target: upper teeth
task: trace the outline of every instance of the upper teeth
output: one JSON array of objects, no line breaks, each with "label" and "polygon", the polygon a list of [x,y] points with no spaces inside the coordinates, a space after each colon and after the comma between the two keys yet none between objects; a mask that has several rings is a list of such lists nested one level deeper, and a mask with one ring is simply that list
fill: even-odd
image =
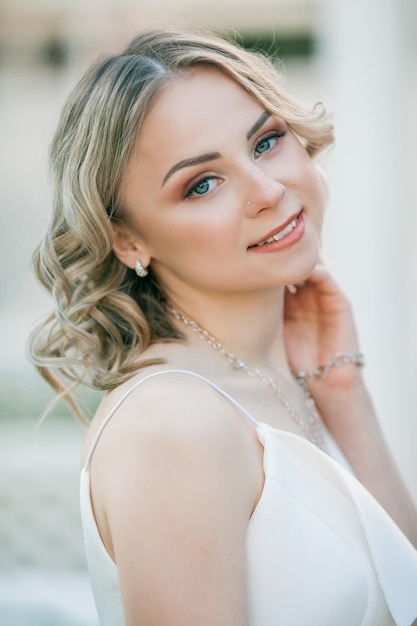
[{"label": "upper teeth", "polygon": [[274,241],[278,241],[279,240],[290,232],[294,229],[297,223],[298,218],[295,218],[293,221],[288,224],[285,228],[280,231],[275,235],[257,244],[257,246],[261,246],[267,243],[270,243]]}]

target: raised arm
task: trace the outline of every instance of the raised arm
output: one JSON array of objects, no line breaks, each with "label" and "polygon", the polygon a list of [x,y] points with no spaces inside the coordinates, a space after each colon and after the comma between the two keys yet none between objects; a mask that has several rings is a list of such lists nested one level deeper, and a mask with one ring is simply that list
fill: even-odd
[{"label": "raised arm", "polygon": [[[413,543],[417,546],[417,512],[390,453],[379,425],[370,395],[365,385],[360,368],[351,363],[332,368],[324,379],[308,378],[308,385],[324,421],[349,460],[358,478],[379,501]],[[338,353],[357,354],[359,348],[350,304],[324,266],[318,266],[306,283],[293,294],[286,294],[285,311],[285,338],[289,361],[294,371],[307,370],[327,363]]]}]

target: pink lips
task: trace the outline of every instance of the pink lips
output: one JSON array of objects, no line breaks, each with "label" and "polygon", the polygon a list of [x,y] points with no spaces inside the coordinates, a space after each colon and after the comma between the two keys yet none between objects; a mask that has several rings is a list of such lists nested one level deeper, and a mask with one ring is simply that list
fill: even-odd
[{"label": "pink lips", "polygon": [[268,239],[279,233],[295,219],[297,219],[297,223],[291,231],[278,240],[268,243],[262,245],[252,244],[248,249],[250,252],[259,253],[273,252],[281,250],[294,244],[302,238],[305,228],[305,223],[303,214],[301,211],[298,215],[293,216],[278,228],[265,236],[259,243]]}]

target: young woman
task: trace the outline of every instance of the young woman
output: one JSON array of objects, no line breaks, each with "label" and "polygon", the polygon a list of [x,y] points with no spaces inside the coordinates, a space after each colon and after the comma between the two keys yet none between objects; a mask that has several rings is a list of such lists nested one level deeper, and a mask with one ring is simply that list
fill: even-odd
[{"label": "young woman", "polygon": [[133,40],[123,53],[101,60],[85,75],[67,102],[51,151],[55,196],[51,226],[35,257],[38,276],[54,295],[55,312],[32,338],[32,358],[56,390],[71,398],[62,377],[108,391],[91,423],[82,459],[81,502],[87,558],[102,625],[297,626],[410,625],[417,616],[416,512],[387,449],[361,374],[362,362],[349,303],[318,260],[325,196],[322,177],[312,157],[332,141],[332,127],[322,107],[309,113],[289,96],[271,62],[210,35],[158,31],[144,33]]}]

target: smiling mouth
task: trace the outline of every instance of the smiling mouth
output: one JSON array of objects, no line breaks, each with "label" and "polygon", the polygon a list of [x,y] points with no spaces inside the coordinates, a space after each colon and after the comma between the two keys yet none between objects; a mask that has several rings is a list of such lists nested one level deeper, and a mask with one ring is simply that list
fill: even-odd
[{"label": "smiling mouth", "polygon": [[249,247],[260,247],[266,244],[271,243],[275,241],[278,241],[290,233],[296,226],[298,222],[298,216],[280,231],[274,235],[265,240],[258,243]]}]

